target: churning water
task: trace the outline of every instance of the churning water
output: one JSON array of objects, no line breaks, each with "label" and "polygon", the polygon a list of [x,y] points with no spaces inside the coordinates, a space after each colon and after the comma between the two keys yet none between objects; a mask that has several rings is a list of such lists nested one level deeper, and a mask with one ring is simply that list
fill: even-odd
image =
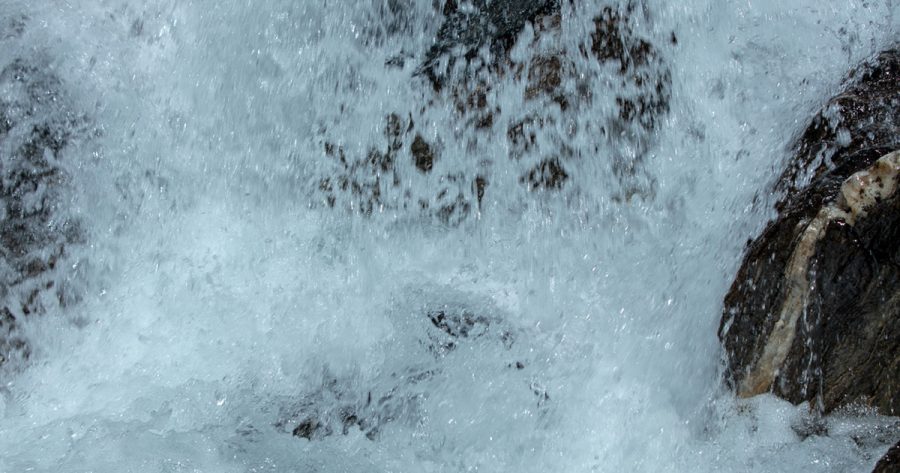
[{"label": "churning water", "polygon": [[[441,16],[431,1],[339,1],[3,0],[0,15],[0,68],[25,63],[0,91],[6,103],[24,100],[14,84],[28,83],[53,96],[24,116],[66,127],[67,145],[53,157],[63,171],[53,215],[78,223],[80,237],[68,241],[59,271],[69,297],[18,323],[30,355],[10,358],[0,380],[0,472],[309,472],[868,471],[886,448],[894,420],[856,411],[827,419],[828,435],[808,435],[809,411],[767,396],[740,401],[721,388],[721,350],[716,337],[722,301],[745,245],[773,215],[769,190],[790,156],[789,145],[854,64],[899,40],[900,8],[895,1],[647,1],[630,20],[631,33],[654,44],[659,58],[650,72],[670,76],[668,110],[657,111],[654,127],[617,137],[601,124],[616,114],[614,96],[623,93],[615,72],[578,56],[594,25],[591,19],[611,2],[563,2],[560,26],[547,37],[528,24],[509,54],[520,63],[549,50],[572,57],[580,72],[563,78],[561,87],[589,100],[567,109],[550,101],[527,100],[527,74],[496,74],[487,93],[492,122],[478,125],[455,105],[450,87],[437,92],[416,69],[439,29]],[[524,178],[542,157],[565,149],[565,182],[529,189]],[[408,132],[388,171],[369,160],[371,149],[393,149],[385,120]],[[541,117],[530,146],[515,155],[507,131],[526,117]],[[428,173],[416,167],[408,147],[414,133],[432,146]]]}]

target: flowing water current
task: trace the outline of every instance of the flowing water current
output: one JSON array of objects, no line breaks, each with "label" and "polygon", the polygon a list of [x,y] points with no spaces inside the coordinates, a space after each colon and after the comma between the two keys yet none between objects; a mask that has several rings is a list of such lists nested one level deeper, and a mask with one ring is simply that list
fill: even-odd
[{"label": "flowing water current", "polygon": [[[428,1],[336,1],[0,1],[0,99],[24,105],[21,123],[51,123],[65,133],[65,145],[43,155],[60,169],[47,225],[74,221],[53,276],[61,295],[40,293],[42,314],[18,319],[17,331],[26,344],[0,371],[0,472],[321,472],[868,471],[885,449],[896,419],[849,411],[822,421],[772,396],[740,401],[721,386],[722,351],[716,336],[724,297],[748,241],[773,217],[771,188],[790,156],[790,144],[855,64],[899,40],[900,8],[896,1],[740,0],[646,1],[631,13],[629,33],[653,43],[657,60],[647,70],[665,79],[666,105],[641,132],[610,132],[616,94],[626,94],[614,71],[578,58],[603,7],[631,12],[625,3],[565,2],[550,36],[527,24],[508,54],[522,64],[546,50],[570,57],[580,72],[563,78],[560,87],[584,98],[578,106],[528,99],[527,74],[494,73],[486,93],[491,122],[473,126],[470,113],[455,105],[452,86],[438,91],[416,69],[443,21],[440,6]],[[565,182],[526,185],[540,158],[565,152]],[[525,117],[543,117],[529,144],[517,155],[508,132]],[[427,164],[409,154],[414,134],[430,145]],[[394,147],[391,124],[406,141]],[[826,422],[828,435],[807,426]]]}]

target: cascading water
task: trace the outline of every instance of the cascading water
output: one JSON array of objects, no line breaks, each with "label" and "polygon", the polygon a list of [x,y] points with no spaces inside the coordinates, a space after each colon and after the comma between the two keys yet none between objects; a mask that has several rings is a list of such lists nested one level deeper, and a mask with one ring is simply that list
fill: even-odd
[{"label": "cascading water", "polygon": [[[772,215],[768,191],[787,161],[789,143],[837,86],[846,69],[898,40],[900,13],[893,0],[862,2],[561,2],[557,23],[526,24],[505,52],[476,42],[469,69],[442,56],[434,62],[442,77],[419,68],[441,29],[442,9],[428,1],[292,2],[203,2],[104,0],[67,3],[6,1],[0,14],[0,101],[3,160],[27,154],[53,172],[18,202],[41,196],[40,226],[49,236],[22,243],[17,258],[51,260],[39,292],[19,284],[15,265],[3,268],[5,296],[40,307],[40,315],[16,317],[15,338],[0,374],[0,471],[196,471],[229,472],[296,471],[868,471],[887,446],[897,420],[856,411],[827,418],[829,435],[809,435],[809,410],[766,396],[740,401],[721,388],[721,349],[716,337],[723,297],[747,242]],[[601,30],[633,49],[615,62],[592,50]],[[43,124],[62,133],[56,142],[35,132]],[[545,64],[561,75],[534,85]],[[29,155],[26,144],[37,140],[51,151]],[[488,66],[503,53],[505,66]]]}]

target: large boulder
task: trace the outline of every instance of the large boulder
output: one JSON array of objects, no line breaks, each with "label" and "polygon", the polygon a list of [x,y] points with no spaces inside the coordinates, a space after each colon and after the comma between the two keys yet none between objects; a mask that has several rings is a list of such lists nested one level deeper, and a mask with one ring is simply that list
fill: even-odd
[{"label": "large boulder", "polygon": [[849,74],[841,94],[832,99],[815,117],[794,146],[795,157],[776,186],[783,196],[776,207],[780,214],[749,247],[734,282],[726,296],[719,336],[726,350],[726,380],[742,398],[770,392],[795,403],[806,401],[824,413],[848,403],[864,403],[888,415],[900,415],[900,151],[900,52],[894,48],[879,55]]}]

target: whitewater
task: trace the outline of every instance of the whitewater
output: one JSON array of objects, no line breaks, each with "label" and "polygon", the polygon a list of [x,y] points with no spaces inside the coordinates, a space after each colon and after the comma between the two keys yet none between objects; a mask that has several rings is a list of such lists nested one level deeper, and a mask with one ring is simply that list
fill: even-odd
[{"label": "whitewater", "polygon": [[[526,77],[498,76],[489,98],[498,107],[487,130],[466,125],[445,92],[436,92],[415,69],[440,27],[440,12],[430,0],[290,1],[87,0],[70,2],[2,0],[0,9],[0,69],[21,59],[58,79],[53,103],[37,111],[73,117],[70,144],[56,157],[67,175],[55,211],[79,223],[82,235],[61,260],[71,303],[46,303],[46,312],[20,322],[30,354],[7,362],[0,372],[0,472],[342,472],[869,471],[893,440],[899,420],[864,411],[840,412],[825,420],[770,395],[739,400],[722,385],[722,350],[717,337],[723,300],[749,240],[775,215],[770,190],[791,156],[790,145],[855,64],[900,41],[900,6],[895,1],[647,0],[632,26],[641,37],[652,39],[671,74],[670,108],[645,140],[599,139],[590,127],[616,105],[603,97],[615,86],[602,70],[563,87],[589,91],[594,100],[574,114],[522,98]],[[370,148],[385,146],[385,117],[394,114],[437,147],[433,171],[419,172],[408,154],[397,157],[397,189],[382,191],[371,209],[357,194],[323,192],[343,169],[330,155],[365,156]],[[555,117],[534,139],[543,151],[565,142],[582,157],[567,162],[568,179],[562,189],[529,189],[521,180],[536,156],[511,159],[506,127],[533,112]],[[576,52],[601,8],[616,2],[562,2],[560,34],[542,43],[528,24],[509,53],[515,60],[546,49]],[[607,156],[636,156],[633,172],[623,174]],[[805,435],[803,426],[826,421],[829,435]],[[442,189],[460,198],[448,208]],[[441,325],[456,316],[463,327]]]}]

